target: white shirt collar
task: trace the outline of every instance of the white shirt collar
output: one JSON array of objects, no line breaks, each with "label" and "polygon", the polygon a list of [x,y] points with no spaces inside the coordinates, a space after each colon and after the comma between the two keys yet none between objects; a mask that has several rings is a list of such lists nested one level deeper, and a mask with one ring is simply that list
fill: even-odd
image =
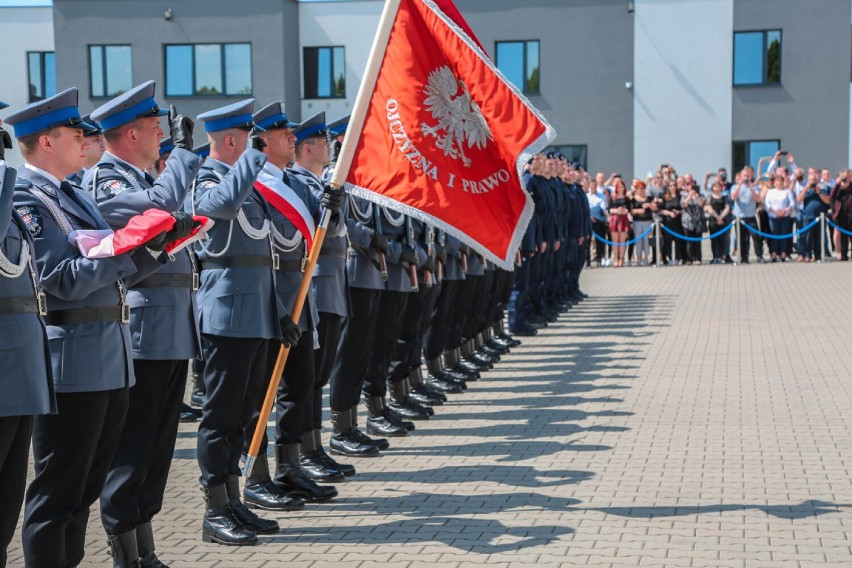
[{"label": "white shirt collar", "polygon": [[25,163],[25,167],[41,175],[47,179],[57,188],[59,188],[61,184],[60,180],[48,172],[42,169],[32,165],[28,163]]},{"label": "white shirt collar", "polygon": [[263,168],[268,174],[277,179],[283,181],[284,175],[283,170],[278,167],[270,162],[268,160]]}]

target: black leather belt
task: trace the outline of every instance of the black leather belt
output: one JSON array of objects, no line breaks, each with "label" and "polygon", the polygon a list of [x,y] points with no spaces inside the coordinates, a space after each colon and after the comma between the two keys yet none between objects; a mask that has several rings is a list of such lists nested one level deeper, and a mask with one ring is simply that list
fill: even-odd
[{"label": "black leather belt", "polygon": [[122,305],[118,306],[112,306],[92,308],[86,308],[50,311],[44,318],[47,325],[67,325],[99,323],[113,321],[125,323],[129,322],[130,311],[128,305]]},{"label": "black leather belt", "polygon": [[135,284],[133,288],[186,288],[198,290],[198,281],[197,274],[154,274]]},{"label": "black leather belt", "polygon": [[322,248],[320,251],[320,257],[325,256],[338,258],[349,259],[349,254],[348,249],[330,249]]},{"label": "black leather belt", "polygon": [[35,297],[8,297],[6,298],[0,298],[0,316],[19,314],[39,313],[39,305]]},{"label": "black leather belt", "polygon": [[273,267],[273,259],[269,256],[237,256],[224,258],[206,259],[202,261],[202,270],[215,269],[235,268],[250,267]]},{"label": "black leather belt", "polygon": [[296,260],[288,260],[280,261],[279,265],[277,270],[281,272],[304,272],[305,262],[301,259]]}]

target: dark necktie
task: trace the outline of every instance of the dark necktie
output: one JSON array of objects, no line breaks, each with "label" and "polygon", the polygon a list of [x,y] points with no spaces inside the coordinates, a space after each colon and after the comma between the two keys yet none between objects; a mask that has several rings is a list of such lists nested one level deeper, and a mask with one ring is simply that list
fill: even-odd
[{"label": "dark necktie", "polygon": [[147,172],[144,172],[144,178],[149,185],[153,186],[156,179]]}]

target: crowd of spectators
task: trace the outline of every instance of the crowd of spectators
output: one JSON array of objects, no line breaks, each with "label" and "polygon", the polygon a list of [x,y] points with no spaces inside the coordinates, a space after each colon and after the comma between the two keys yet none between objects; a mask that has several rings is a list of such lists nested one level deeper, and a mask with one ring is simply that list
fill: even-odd
[{"label": "crowd of spectators", "polygon": [[[690,173],[679,174],[671,164],[663,164],[644,180],[633,179],[629,187],[619,174],[583,174],[581,182],[589,202],[595,243],[589,248],[587,264],[601,266],[649,265],[657,262],[657,238],[662,264],[702,264],[702,238],[710,240],[711,264],[732,263],[735,255],[741,263],[758,262],[811,262],[821,260],[823,250],[834,254],[838,260],[849,260],[850,237],[833,228],[832,223],[844,231],[852,231],[852,171],[843,169],[835,176],[827,169],[797,167],[793,154],[780,151],[773,156],[759,159],[757,170],[748,164],[730,180],[725,167],[706,174],[700,185]],[[822,237],[823,225],[817,221],[823,213],[830,220]],[[779,236],[799,233],[796,237],[782,238],[764,238],[760,233]],[[661,234],[654,234],[654,220],[660,220]],[[727,227],[739,219],[739,231]]]}]

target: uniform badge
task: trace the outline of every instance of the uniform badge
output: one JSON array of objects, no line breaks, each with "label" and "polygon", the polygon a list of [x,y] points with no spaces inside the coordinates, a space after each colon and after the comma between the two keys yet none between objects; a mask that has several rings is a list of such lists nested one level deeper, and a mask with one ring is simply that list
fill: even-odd
[{"label": "uniform badge", "polygon": [[198,182],[197,187],[198,190],[206,190],[211,189],[217,186],[218,182],[211,180],[206,180]]},{"label": "uniform badge", "polygon": [[33,237],[37,237],[42,233],[43,229],[42,219],[41,215],[35,207],[27,206],[22,206],[15,209],[25,224],[28,230]]},{"label": "uniform badge", "polygon": [[113,197],[117,195],[130,188],[131,187],[123,182],[123,181],[115,179],[117,180],[109,180],[102,182],[99,186],[99,191],[103,193],[108,196]]}]

